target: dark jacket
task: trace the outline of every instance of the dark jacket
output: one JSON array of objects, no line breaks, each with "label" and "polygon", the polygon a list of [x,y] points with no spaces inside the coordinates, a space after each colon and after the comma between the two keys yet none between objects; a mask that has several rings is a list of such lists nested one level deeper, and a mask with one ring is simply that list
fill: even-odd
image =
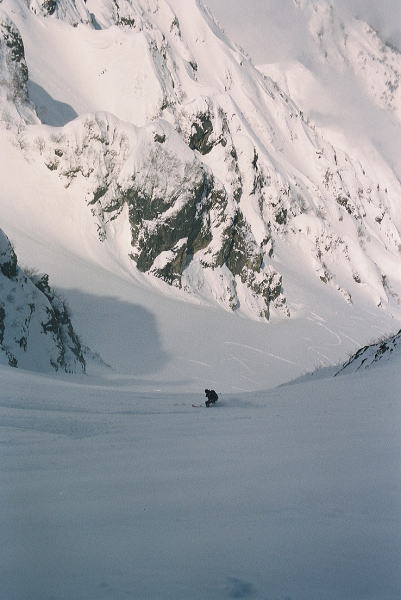
[{"label": "dark jacket", "polygon": [[207,398],[206,404],[213,404],[218,400],[218,396],[216,392],[213,390],[211,390],[205,389],[205,394]]}]

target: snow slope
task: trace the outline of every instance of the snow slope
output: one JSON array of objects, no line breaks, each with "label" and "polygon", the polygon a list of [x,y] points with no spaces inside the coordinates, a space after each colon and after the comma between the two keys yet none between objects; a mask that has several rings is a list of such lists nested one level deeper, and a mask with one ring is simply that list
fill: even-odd
[{"label": "snow slope", "polygon": [[96,600],[134,598],[192,600],[236,598],[318,600],[398,600],[400,593],[399,565],[401,556],[399,475],[400,371],[396,364],[344,376],[283,387],[269,392],[224,394],[215,408],[192,409],[191,403],[199,394],[138,393],[133,385],[124,388],[89,378],[54,378],[0,367],[1,503],[0,596],[12,600]]}]

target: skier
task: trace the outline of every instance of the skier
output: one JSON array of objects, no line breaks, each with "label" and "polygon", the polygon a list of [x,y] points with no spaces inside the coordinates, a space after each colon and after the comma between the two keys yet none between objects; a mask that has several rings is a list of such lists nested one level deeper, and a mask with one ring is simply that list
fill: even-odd
[{"label": "skier", "polygon": [[211,390],[205,389],[205,394],[207,398],[206,403],[205,401],[205,406],[208,407],[218,401],[218,397],[217,393],[213,390]]}]

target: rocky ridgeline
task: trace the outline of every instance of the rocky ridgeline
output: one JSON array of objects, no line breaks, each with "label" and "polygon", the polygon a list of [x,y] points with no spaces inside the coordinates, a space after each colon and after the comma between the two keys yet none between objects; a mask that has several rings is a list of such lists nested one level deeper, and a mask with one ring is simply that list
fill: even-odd
[{"label": "rocky ridgeline", "polygon": [[0,230],[0,361],[15,367],[43,370],[52,369],[69,373],[84,373],[86,365],[80,341],[72,325],[68,308],[65,303],[49,285],[47,275],[34,275],[26,272],[18,266],[17,257],[9,240],[2,230]]},{"label": "rocky ridgeline", "polygon": [[394,359],[399,361],[401,357],[401,330],[396,334],[369,345],[365,346],[355,353],[349,359],[335,375],[346,374],[358,371],[359,370],[369,368],[380,364],[384,364],[388,361]]}]

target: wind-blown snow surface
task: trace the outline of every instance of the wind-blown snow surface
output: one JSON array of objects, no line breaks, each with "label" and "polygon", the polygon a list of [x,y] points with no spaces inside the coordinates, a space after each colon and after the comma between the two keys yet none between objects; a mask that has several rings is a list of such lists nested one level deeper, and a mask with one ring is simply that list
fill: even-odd
[{"label": "wind-blown snow surface", "polygon": [[401,592],[399,569],[401,555],[399,474],[401,465],[399,442],[400,420],[400,369],[389,364],[359,374],[314,381],[251,394],[224,394],[215,408],[192,408],[194,394],[138,393],[131,385],[124,389],[88,378],[54,378],[0,367],[1,502],[0,597],[9,600],[122,600],[126,598],[192,600],[239,598],[270,600],[398,600]]}]

